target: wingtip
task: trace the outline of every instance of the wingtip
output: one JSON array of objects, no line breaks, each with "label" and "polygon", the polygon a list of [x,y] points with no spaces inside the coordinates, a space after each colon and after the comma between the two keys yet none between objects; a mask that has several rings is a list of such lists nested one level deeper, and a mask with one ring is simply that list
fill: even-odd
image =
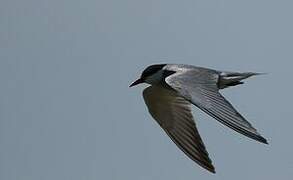
[{"label": "wingtip", "polygon": [[265,137],[259,136],[259,138],[257,140],[262,143],[265,144],[269,145],[267,144],[269,144],[267,140],[268,139],[263,138]]},{"label": "wingtip", "polygon": [[202,166],[203,168],[207,170],[211,173],[216,174],[215,167],[212,165],[207,166],[209,167],[205,166]]},{"label": "wingtip", "polygon": [[265,138],[263,143],[267,145],[269,145],[268,141],[267,141]]},{"label": "wingtip", "polygon": [[212,173],[215,174],[216,174],[216,173],[215,169],[208,170]]}]

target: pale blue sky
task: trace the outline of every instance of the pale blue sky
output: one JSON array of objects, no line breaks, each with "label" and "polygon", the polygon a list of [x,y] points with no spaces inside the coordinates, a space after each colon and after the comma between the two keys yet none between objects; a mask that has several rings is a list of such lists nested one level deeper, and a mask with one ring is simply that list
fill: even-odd
[{"label": "pale blue sky", "polygon": [[[112,180],[187,179],[203,179],[207,180],[230,179],[244,180],[249,179],[289,179],[293,177],[292,111],[293,20],[293,2],[288,0],[212,0],[208,1],[188,0],[184,1],[164,0],[86,0],[80,1],[70,0],[1,0],[0,5],[0,149],[0,180],[87,180],[108,179]],[[161,62],[189,64],[230,71],[249,71],[266,72],[270,74],[249,79],[244,85],[225,90],[224,94],[234,105],[259,131],[269,141],[270,145],[260,144],[228,129],[194,107],[193,111],[200,132],[216,168],[217,174],[211,174],[190,160],[174,145],[148,113],[141,95],[144,85],[131,89],[127,86],[139,76],[142,70],[148,65]]]}]

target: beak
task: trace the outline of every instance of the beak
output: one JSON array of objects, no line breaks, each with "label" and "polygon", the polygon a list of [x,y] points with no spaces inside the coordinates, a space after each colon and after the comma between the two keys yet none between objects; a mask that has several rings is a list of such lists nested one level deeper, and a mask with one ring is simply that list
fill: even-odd
[{"label": "beak", "polygon": [[129,87],[132,87],[139,84],[144,83],[144,80],[140,78],[138,79],[132,83]]}]

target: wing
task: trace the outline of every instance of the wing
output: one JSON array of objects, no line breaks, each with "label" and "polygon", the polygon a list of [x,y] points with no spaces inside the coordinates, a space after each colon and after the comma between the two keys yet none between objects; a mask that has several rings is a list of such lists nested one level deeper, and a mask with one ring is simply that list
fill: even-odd
[{"label": "wing", "polygon": [[251,138],[263,143],[267,144],[267,140],[261,136],[253,126],[241,115],[235,109],[219,92],[217,84],[219,75],[213,71],[203,70],[201,72],[189,70],[178,74],[173,74],[165,79],[166,83],[182,95],[186,99],[217,120],[223,124],[244,135]]},{"label": "wing", "polygon": [[190,103],[183,98],[177,95],[177,94],[174,90],[170,90],[162,87],[154,86],[150,86],[144,90],[143,95],[144,99],[149,111],[152,116],[159,124],[178,147],[190,158],[204,168],[215,174],[215,170],[210,159],[205,147],[197,130],[190,108]]}]

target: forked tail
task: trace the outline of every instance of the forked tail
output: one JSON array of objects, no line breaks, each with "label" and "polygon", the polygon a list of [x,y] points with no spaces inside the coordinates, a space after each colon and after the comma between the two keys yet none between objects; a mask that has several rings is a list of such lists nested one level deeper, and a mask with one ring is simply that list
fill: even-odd
[{"label": "forked tail", "polygon": [[248,78],[252,76],[266,74],[264,73],[245,72],[243,73],[234,72],[222,72],[220,75],[218,82],[218,85],[219,89],[223,89],[228,87],[235,86],[241,84],[245,83],[241,81],[241,80]]}]

